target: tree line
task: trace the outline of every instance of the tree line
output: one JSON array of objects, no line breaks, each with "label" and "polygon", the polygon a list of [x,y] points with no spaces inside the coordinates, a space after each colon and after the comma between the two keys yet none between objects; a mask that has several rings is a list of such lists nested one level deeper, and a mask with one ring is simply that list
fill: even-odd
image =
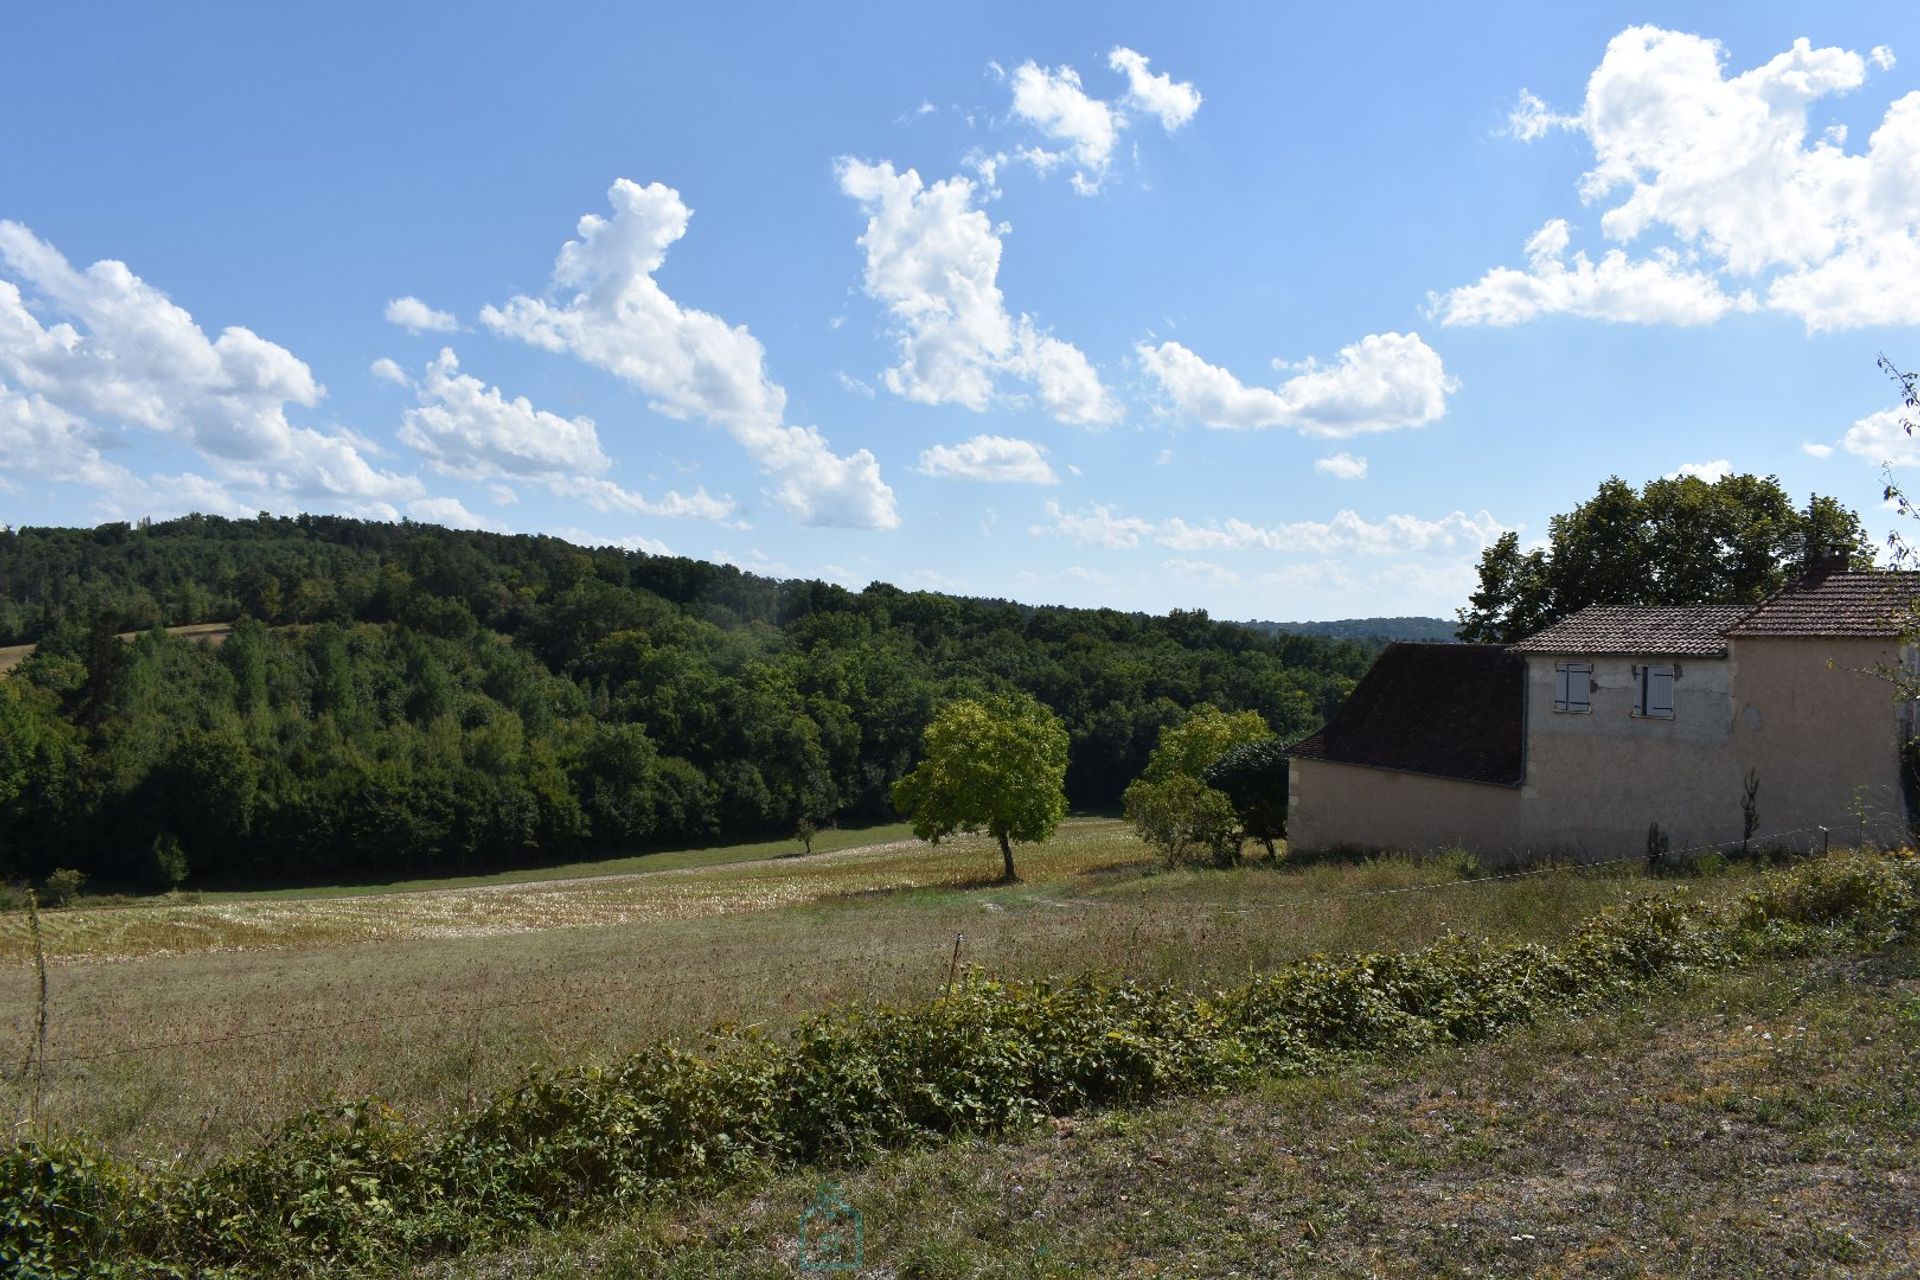
[{"label": "tree line", "polygon": [[[1114,809],[1167,728],[1201,704],[1255,715],[1284,741],[1309,733],[1340,703],[1372,658],[1368,647],[1311,636],[1267,635],[1190,610],[1160,616],[1033,606],[871,585],[857,592],[817,581],[776,581],[721,565],[560,541],[319,516],[235,520],[199,515],[154,524],[0,530],[0,642],[39,645],[0,685],[0,875],[41,877],[55,867],[79,868],[100,884],[269,883],[475,870],[615,850],[790,834],[800,825],[890,817],[894,785],[914,771],[936,709],[957,699],[1026,695],[1047,708],[1067,732],[1066,798],[1077,809]],[[232,634],[218,647],[165,634],[165,625],[233,620]]]}]

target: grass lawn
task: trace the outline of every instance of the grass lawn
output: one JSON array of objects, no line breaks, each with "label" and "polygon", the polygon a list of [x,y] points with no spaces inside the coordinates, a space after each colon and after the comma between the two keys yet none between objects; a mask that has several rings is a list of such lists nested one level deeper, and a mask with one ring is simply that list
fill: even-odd
[{"label": "grass lawn", "polygon": [[1275,1081],[1251,1091],[1047,1124],[1012,1142],[968,1142],[884,1157],[864,1170],[807,1170],[711,1199],[666,1203],[597,1231],[554,1235],[507,1254],[459,1259],[423,1271],[434,1280],[793,1276],[799,1217],[828,1178],[863,1218],[866,1268],[858,1274],[922,1278],[1213,1277],[1912,1277],[1920,1254],[1920,953],[1910,946],[1871,957],[1807,961],[1730,974],[1587,1019],[1555,1022],[1472,1049],[1448,1050],[1326,1078]]},{"label": "grass lawn", "polygon": [[[1165,872],[1118,821],[1070,821],[1050,843],[1020,851],[1023,884],[995,885],[999,855],[989,839],[962,839],[934,848],[904,840],[798,858],[766,858],[621,876],[355,897],[263,899],[47,913],[52,988],[44,1113],[56,1129],[87,1132],[122,1154],[192,1164],[247,1143],[287,1115],[333,1098],[378,1094],[418,1117],[442,1115],[514,1082],[528,1065],[610,1062],[661,1036],[693,1036],[723,1020],[779,1028],[838,999],[920,999],[938,990],[957,958],[1007,977],[1104,971],[1204,988],[1307,954],[1422,946],[1451,930],[1508,939],[1554,937],[1604,905],[1674,888],[1629,869],[1544,874],[1486,884],[1462,883],[1458,866],[1393,859],[1357,866]],[[17,1067],[33,1027],[35,982],[21,918],[0,922],[0,1033],[14,1049],[0,1057],[8,1106],[24,1116],[29,1100]],[[1738,893],[1745,876],[1700,881],[1698,893]]]}]

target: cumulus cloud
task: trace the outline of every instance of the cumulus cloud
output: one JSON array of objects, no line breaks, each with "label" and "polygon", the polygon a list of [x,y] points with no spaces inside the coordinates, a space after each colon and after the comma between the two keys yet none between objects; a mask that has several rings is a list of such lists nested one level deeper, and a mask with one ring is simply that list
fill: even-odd
[{"label": "cumulus cloud", "polygon": [[1609,250],[1597,265],[1582,251],[1567,257],[1572,231],[1564,219],[1553,219],[1526,242],[1527,269],[1495,268],[1474,284],[1458,288],[1435,300],[1434,310],[1445,325],[1512,325],[1555,312],[1608,321],[1689,326],[1711,324],[1734,308],[1752,309],[1752,296],[1729,297],[1711,274],[1686,267],[1676,251],[1665,247],[1650,258],[1632,259],[1621,249]]},{"label": "cumulus cloud", "polygon": [[[1059,149],[1033,146],[1016,151],[1014,158],[1026,161],[1043,175],[1070,160],[1076,168],[1071,182],[1081,194],[1096,194],[1108,175],[1117,142],[1136,114],[1154,117],[1168,133],[1188,123],[1198,111],[1203,98],[1191,82],[1175,82],[1170,74],[1150,72],[1147,58],[1132,49],[1116,46],[1108,55],[1108,68],[1124,77],[1128,85],[1120,98],[1109,101],[1090,95],[1074,67],[1045,68],[1027,60],[1010,75],[1013,117],[1031,127]],[[991,167],[1006,156],[995,156],[981,172],[990,186],[993,181]]]},{"label": "cumulus cloud", "polygon": [[1276,388],[1246,385],[1228,370],[1208,363],[1179,342],[1139,343],[1135,350],[1144,369],[1157,382],[1177,415],[1216,428],[1290,427],[1312,436],[1341,437],[1426,425],[1444,415],[1447,395],[1458,390],[1459,382],[1446,373],[1439,355],[1415,334],[1388,333],[1368,336],[1342,349],[1330,365],[1308,361]]},{"label": "cumulus cloud", "polygon": [[[101,488],[117,503],[225,511],[322,505],[386,519],[398,515],[393,504],[425,496],[419,478],[384,471],[369,463],[364,440],[293,425],[288,407],[312,408],[325,394],[309,368],[292,353],[241,326],[228,327],[210,341],[189,313],[117,260],[103,260],[77,270],[56,249],[19,223],[0,220],[0,431],[10,470]],[[132,431],[160,435],[196,451],[216,474],[140,479],[102,453]]]},{"label": "cumulus cloud", "polygon": [[1808,115],[1815,103],[1862,87],[1870,70],[1891,67],[1892,53],[1879,45],[1866,55],[1840,48],[1815,48],[1804,38],[1758,67],[1729,75],[1724,47],[1712,39],[1640,25],[1615,36],[1590,79],[1580,112],[1563,118],[1526,94],[1509,125],[1515,136],[1532,139],[1561,124],[1586,136],[1595,160],[1580,182],[1581,200],[1603,207],[1598,228],[1619,245],[1657,236],[1666,240],[1651,256],[1563,260],[1568,237],[1552,223],[1529,244],[1527,269],[1502,268],[1435,301],[1447,323],[1501,324],[1559,312],[1646,323],[1711,323],[1753,294],[1755,305],[1796,317],[1810,331],[1920,322],[1920,91],[1893,101],[1862,151],[1846,151],[1844,128],[1815,128]]},{"label": "cumulus cloud", "polygon": [[1020,439],[991,435],[980,435],[956,445],[935,445],[921,453],[918,470],[925,475],[997,482],[1048,485],[1059,484],[1059,479],[1045,458],[1046,449],[1034,443]]},{"label": "cumulus cloud", "polygon": [[1326,554],[1339,553],[1388,554],[1480,549],[1496,540],[1506,528],[1485,510],[1473,515],[1458,510],[1436,520],[1398,513],[1373,522],[1348,509],[1324,522],[1302,521],[1267,526],[1237,518],[1196,523],[1176,516],[1156,523],[1122,514],[1112,505],[1095,503],[1079,511],[1067,511],[1051,501],[1045,506],[1049,522],[1031,527],[1031,534],[1060,536],[1076,542],[1111,549],[1133,549],[1145,540],[1181,552],[1258,550],[1274,552]]},{"label": "cumulus cloud", "polygon": [[1071,67],[1048,69],[1026,61],[1012,75],[1013,113],[1049,138],[1065,144],[1079,168],[1078,181],[1083,190],[1096,189],[1109,164],[1120,127],[1114,111],[1107,103],[1086,95],[1077,72]]},{"label": "cumulus cloud", "polygon": [[417,334],[426,331],[449,332],[459,329],[458,320],[450,313],[434,309],[416,297],[409,295],[389,301],[384,313],[387,321]]},{"label": "cumulus cloud", "polygon": [[1856,421],[1841,438],[1841,446],[1847,451],[1872,463],[1903,467],[1920,465],[1920,439],[1907,430],[1908,418],[1904,410],[1895,408],[1868,415]]},{"label": "cumulus cloud", "polygon": [[1368,461],[1363,457],[1359,457],[1344,451],[1318,459],[1313,464],[1315,470],[1328,474],[1343,480],[1357,480],[1365,478],[1368,473]]},{"label": "cumulus cloud", "polygon": [[1684,477],[1696,478],[1711,484],[1715,483],[1731,474],[1733,469],[1729,459],[1719,459],[1705,462],[1682,464],[1676,471],[1666,474],[1665,478],[1669,480]]},{"label": "cumulus cloud", "polygon": [[408,505],[409,514],[417,519],[458,529],[483,530],[498,532],[509,532],[507,526],[478,515],[470,510],[456,497],[430,497],[415,500]]},{"label": "cumulus cloud", "polygon": [[736,513],[733,502],[708,496],[703,489],[691,496],[671,492],[661,499],[648,499],[627,490],[604,476],[613,464],[601,446],[594,421],[586,417],[568,418],[536,407],[526,397],[507,398],[501,390],[461,371],[452,349],[444,347],[416,384],[401,376],[415,391],[419,403],[404,412],[399,438],[419,452],[436,472],[471,481],[533,481],[559,496],[581,500],[596,509],[669,517],[728,519]]},{"label": "cumulus cloud", "polygon": [[1109,504],[1094,503],[1078,512],[1066,512],[1055,501],[1044,504],[1049,523],[1030,526],[1029,533],[1040,535],[1057,535],[1082,544],[1110,549],[1133,549],[1154,530],[1152,523],[1141,518],[1122,516]]},{"label": "cumulus cloud", "polygon": [[514,296],[503,305],[483,308],[480,320],[493,331],[550,351],[563,352],[610,372],[646,392],[654,409],[671,417],[714,422],[748,451],[771,481],[773,499],[801,524],[885,529],[899,524],[894,498],[869,450],[837,456],[815,427],[785,424],[786,392],[766,373],[763,347],[744,326],[732,326],[716,315],[679,304],[653,279],[671,246],[685,234],[692,213],[673,188],[620,179],[609,189],[612,217],[587,214],[578,221],[578,236],[559,250],[547,297]]},{"label": "cumulus cloud", "polygon": [[1813,442],[1803,442],[1801,446],[1803,452],[1812,457],[1819,459],[1824,459],[1831,456],[1835,448],[1829,444]]},{"label": "cumulus cloud", "polygon": [[1029,315],[1010,316],[997,282],[1002,246],[999,233],[976,203],[974,183],[960,176],[925,185],[916,171],[844,158],[839,165],[840,186],[868,215],[867,228],[858,241],[867,254],[863,281],[866,294],[887,307],[896,327],[899,361],[881,376],[894,394],[922,404],[959,404],[978,412],[995,404],[1001,377],[1016,379],[1031,387],[1052,417],[1061,422],[1088,425],[1111,423],[1122,415],[1120,403],[1102,384],[1091,362],[1073,345],[1041,330]]},{"label": "cumulus cloud", "polygon": [[1127,76],[1128,88],[1124,101],[1129,106],[1156,116],[1165,130],[1174,131],[1192,120],[1202,103],[1202,97],[1191,82],[1175,82],[1170,75],[1149,73],[1147,57],[1125,47],[1115,47],[1108,55],[1109,67]]}]

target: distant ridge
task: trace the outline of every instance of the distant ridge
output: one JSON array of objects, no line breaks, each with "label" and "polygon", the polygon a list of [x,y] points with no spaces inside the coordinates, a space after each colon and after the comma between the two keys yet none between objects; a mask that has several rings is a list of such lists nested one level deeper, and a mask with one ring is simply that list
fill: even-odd
[{"label": "distant ridge", "polygon": [[1257,620],[1244,623],[1247,627],[1269,635],[1283,634],[1310,635],[1380,645],[1400,641],[1432,643],[1457,643],[1456,622],[1440,618],[1409,616],[1360,618],[1322,621],[1285,622]]}]

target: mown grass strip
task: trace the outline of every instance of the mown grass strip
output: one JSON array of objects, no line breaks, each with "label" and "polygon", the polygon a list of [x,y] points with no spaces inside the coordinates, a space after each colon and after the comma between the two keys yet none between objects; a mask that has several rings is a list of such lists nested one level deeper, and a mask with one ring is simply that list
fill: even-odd
[{"label": "mown grass strip", "polygon": [[923,1005],[850,1007],[826,1012],[779,1039],[741,1031],[699,1047],[659,1043],[613,1069],[536,1074],[480,1111],[430,1133],[373,1100],[315,1111],[292,1122],[261,1147],[193,1176],[140,1175],[80,1145],[21,1143],[0,1159],[0,1260],[21,1276],[284,1273],[323,1264],[375,1271],[663,1197],[755,1177],[782,1165],[847,1161],[948,1134],[1004,1132],[1041,1118],[1235,1086],[1261,1075],[1328,1070],[1353,1059],[1487,1038],[1550,1014],[1577,1013],[1655,983],[1765,957],[1877,946],[1912,935],[1920,919],[1920,860],[1900,855],[1827,859],[1766,877],[1744,900],[1711,907],[1682,892],[1598,914],[1556,948],[1453,938],[1419,951],[1302,961],[1209,996],[1104,979],[1003,984],[973,976],[946,997]]}]

